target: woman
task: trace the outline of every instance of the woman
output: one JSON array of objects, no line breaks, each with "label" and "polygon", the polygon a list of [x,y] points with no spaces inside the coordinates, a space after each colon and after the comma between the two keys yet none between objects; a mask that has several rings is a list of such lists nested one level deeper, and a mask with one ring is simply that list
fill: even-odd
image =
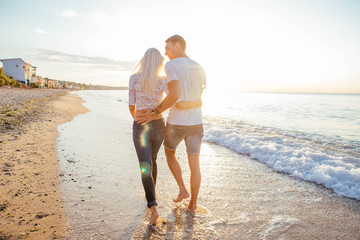
[{"label": "woman", "polygon": [[[147,201],[147,205],[151,212],[151,217],[149,221],[149,226],[155,225],[159,215],[157,209],[157,204],[155,196],[155,187],[157,175],[157,165],[156,163],[157,155],[163,141],[165,125],[163,117],[160,113],[154,120],[145,124],[140,124],[134,121],[133,126],[133,140],[139,161],[142,181]],[[161,74],[164,64],[164,59],[159,51],[155,48],[151,48],[146,51],[144,56],[139,62],[136,67],[137,71],[130,77],[129,86],[129,109],[134,119],[137,114],[148,109],[153,109],[160,104],[163,98],[163,94],[167,88],[166,79]],[[179,102],[176,106],[183,109],[197,107],[201,105],[201,100],[194,102]]]}]

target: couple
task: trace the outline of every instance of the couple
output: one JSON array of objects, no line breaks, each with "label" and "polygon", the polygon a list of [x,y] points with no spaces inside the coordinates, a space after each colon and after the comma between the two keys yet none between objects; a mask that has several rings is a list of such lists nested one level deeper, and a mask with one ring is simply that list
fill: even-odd
[{"label": "couple", "polygon": [[[165,77],[161,75],[165,60],[157,49],[153,48],[148,49],[138,64],[136,73],[130,77],[129,86],[129,109],[134,119],[133,130],[133,139],[140,166],[141,175],[146,197],[151,213],[151,217],[149,221],[149,226],[155,225],[158,218],[157,204],[155,196],[155,189],[157,174],[157,165],[156,161],[158,152],[163,142],[168,165],[179,187],[179,193],[173,202],[180,202],[190,196],[184,184],[181,167],[175,155],[178,144],[183,140],[185,141],[191,175],[190,179],[191,197],[188,207],[190,213],[195,216],[196,205],[201,179],[199,160],[201,142],[203,135],[201,100],[201,95],[206,83],[205,73],[201,66],[186,55],[186,42],[180,35],[174,35],[166,40],[165,54],[171,60],[165,64]],[[170,107],[166,123],[166,127],[162,113]],[[163,92],[168,93],[163,100]]]}]

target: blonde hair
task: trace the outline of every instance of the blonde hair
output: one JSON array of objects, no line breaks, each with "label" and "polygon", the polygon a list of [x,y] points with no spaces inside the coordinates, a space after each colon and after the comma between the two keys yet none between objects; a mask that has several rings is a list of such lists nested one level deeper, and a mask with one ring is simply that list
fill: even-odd
[{"label": "blonde hair", "polygon": [[146,93],[154,93],[158,84],[160,77],[161,74],[163,70],[164,62],[164,58],[159,51],[155,48],[151,48],[146,51],[144,55],[137,65],[135,69],[136,72],[139,76],[139,78],[141,86],[141,90]]}]

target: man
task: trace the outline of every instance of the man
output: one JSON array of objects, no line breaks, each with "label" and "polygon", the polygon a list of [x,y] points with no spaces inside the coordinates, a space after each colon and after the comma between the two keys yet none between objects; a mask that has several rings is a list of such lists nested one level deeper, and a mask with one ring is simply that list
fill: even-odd
[{"label": "man", "polygon": [[201,142],[203,135],[202,113],[201,106],[201,95],[206,83],[205,72],[201,66],[186,55],[186,42],[180,35],[174,35],[166,40],[165,54],[169,57],[170,61],[165,65],[165,69],[169,92],[167,96],[160,105],[151,111],[147,111],[136,119],[139,123],[149,121],[168,108],[170,108],[166,126],[164,144],[167,161],[169,167],[179,187],[179,193],[173,202],[179,202],[189,197],[189,194],[183,182],[181,167],[175,155],[178,144],[184,139],[186,148],[191,175],[190,178],[191,197],[188,208],[191,214],[195,215],[197,201],[201,180],[201,175],[199,161]]}]

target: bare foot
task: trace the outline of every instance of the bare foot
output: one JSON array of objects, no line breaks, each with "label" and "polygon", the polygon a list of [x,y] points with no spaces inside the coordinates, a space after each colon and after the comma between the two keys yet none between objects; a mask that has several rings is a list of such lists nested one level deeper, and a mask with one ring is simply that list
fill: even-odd
[{"label": "bare foot", "polygon": [[194,217],[196,213],[196,204],[192,204],[191,201],[187,207],[187,209],[190,215]]},{"label": "bare foot", "polygon": [[181,192],[179,193],[177,198],[173,199],[174,202],[180,202],[184,199],[188,198],[189,197],[189,193],[185,190],[185,192]]},{"label": "bare foot", "polygon": [[158,214],[156,206],[152,206],[150,209],[152,214],[150,219],[149,220],[149,224],[147,225],[151,226],[155,226],[157,222],[158,217],[159,219],[159,214]]}]

